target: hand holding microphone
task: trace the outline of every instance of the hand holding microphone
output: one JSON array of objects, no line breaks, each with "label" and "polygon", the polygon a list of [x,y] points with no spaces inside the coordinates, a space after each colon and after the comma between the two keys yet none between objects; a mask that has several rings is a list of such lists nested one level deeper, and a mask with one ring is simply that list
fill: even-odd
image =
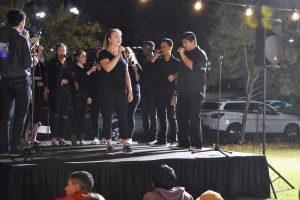
[{"label": "hand holding microphone", "polygon": [[178,51],[180,55],[184,54],[185,50],[183,47],[179,47],[178,50]]},{"label": "hand holding microphone", "polygon": [[120,54],[125,51],[125,48],[123,46],[119,46],[118,49],[118,54]]}]

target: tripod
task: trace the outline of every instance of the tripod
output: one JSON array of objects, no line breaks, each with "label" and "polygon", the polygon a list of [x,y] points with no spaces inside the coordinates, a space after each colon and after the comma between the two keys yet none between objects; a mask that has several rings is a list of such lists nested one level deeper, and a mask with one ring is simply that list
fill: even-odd
[{"label": "tripod", "polygon": [[214,149],[212,150],[211,149],[207,150],[192,151],[191,153],[193,154],[196,153],[212,151],[218,151],[219,152],[225,156],[228,157],[228,154],[225,153],[227,153],[231,154],[233,152],[227,151],[225,151],[221,150],[220,145],[220,114],[220,110],[221,92],[221,86],[222,70],[223,56],[220,56],[219,59],[220,63],[219,64],[219,82],[218,99],[218,108],[217,112],[218,116],[217,127],[217,142],[214,146]]}]

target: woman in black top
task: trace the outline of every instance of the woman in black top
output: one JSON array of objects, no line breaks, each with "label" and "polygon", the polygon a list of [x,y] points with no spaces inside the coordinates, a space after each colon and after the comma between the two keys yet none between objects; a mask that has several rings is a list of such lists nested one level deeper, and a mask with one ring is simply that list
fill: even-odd
[{"label": "woman in black top", "polygon": [[74,111],[73,117],[72,130],[72,145],[83,145],[85,144],[84,139],[85,121],[85,117],[87,108],[87,104],[91,104],[91,99],[88,90],[89,82],[88,69],[83,65],[85,65],[87,60],[86,53],[86,52],[82,50],[79,50],[75,52],[74,57],[75,62],[73,67],[75,79],[77,81],[78,85],[78,89],[73,92],[72,106]]},{"label": "woman in black top", "polygon": [[50,106],[51,114],[50,119],[50,123],[52,139],[52,146],[62,145],[66,145],[64,138],[67,128],[69,110],[71,104],[72,92],[74,88],[78,88],[78,86],[74,79],[74,74],[71,67],[72,65],[71,60],[67,59],[66,54],[67,48],[65,44],[61,43],[56,45],[56,57],[50,60],[47,67],[48,83]]},{"label": "woman in black top", "polygon": [[133,133],[135,124],[134,117],[136,110],[141,98],[140,87],[139,81],[140,81],[142,75],[142,71],[141,67],[138,62],[134,53],[130,47],[126,47],[124,51],[128,60],[128,69],[130,77],[132,87],[133,95],[133,101],[128,104],[128,126],[129,138],[128,142],[132,144]]},{"label": "woman in black top", "polygon": [[106,86],[102,88],[103,96],[102,94],[103,118],[103,132],[107,141],[107,153],[113,153],[112,140],[112,114],[115,107],[118,118],[118,123],[120,131],[120,136],[122,140],[123,146],[123,150],[126,154],[132,152],[132,151],[128,143],[128,131],[127,110],[128,102],[132,102],[133,98],[131,83],[129,74],[128,69],[128,64],[123,52],[125,48],[121,44],[122,40],[121,31],[118,29],[110,29],[106,35],[105,39],[104,50],[100,52],[99,57],[99,61],[102,68],[102,83]]}]

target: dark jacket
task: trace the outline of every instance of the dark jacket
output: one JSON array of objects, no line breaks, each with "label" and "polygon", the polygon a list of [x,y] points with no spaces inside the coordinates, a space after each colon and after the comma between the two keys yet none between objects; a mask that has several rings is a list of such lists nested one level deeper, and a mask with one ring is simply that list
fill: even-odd
[{"label": "dark jacket", "polygon": [[21,35],[15,28],[5,27],[1,27],[0,30],[0,75],[5,78],[26,77],[30,75],[30,68],[32,64],[32,61],[28,39]]}]

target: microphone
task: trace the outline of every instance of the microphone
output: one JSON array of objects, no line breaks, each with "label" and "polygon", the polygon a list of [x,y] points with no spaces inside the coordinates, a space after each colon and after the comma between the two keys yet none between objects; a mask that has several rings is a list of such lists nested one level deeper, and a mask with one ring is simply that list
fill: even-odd
[{"label": "microphone", "polygon": [[42,31],[38,31],[37,36],[39,39],[41,37],[42,33]]}]

